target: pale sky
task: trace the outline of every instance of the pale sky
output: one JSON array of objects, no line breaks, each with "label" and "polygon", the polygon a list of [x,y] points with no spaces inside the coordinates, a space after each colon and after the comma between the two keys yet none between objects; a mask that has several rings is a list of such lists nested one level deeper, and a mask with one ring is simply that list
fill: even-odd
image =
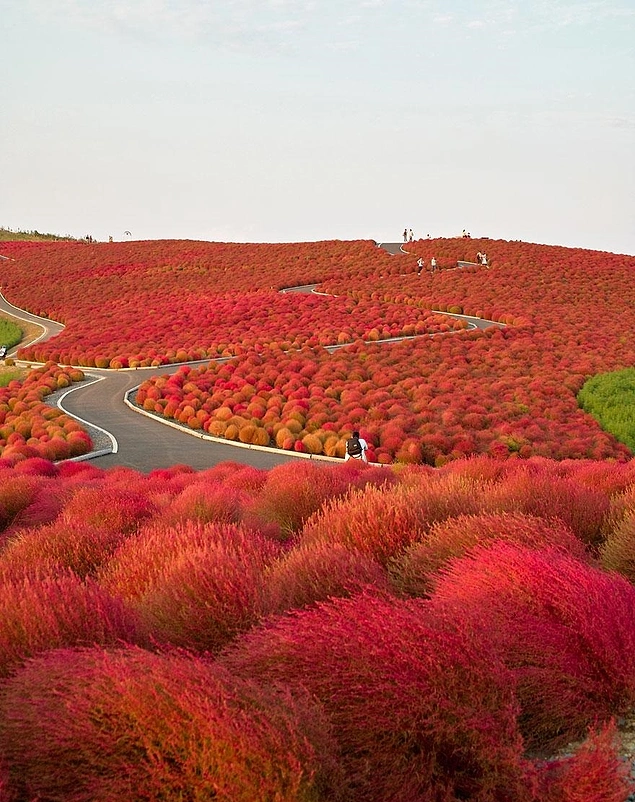
[{"label": "pale sky", "polygon": [[396,241],[406,225],[418,236],[454,236],[464,228],[476,235],[635,253],[635,0],[475,0],[0,0],[0,226],[119,240],[130,230],[133,239],[183,238],[253,242],[367,238]]}]

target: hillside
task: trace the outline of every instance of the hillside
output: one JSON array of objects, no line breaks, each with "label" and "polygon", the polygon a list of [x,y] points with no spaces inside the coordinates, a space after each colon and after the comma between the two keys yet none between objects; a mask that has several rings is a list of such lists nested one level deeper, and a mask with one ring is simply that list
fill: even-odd
[{"label": "hillside", "polygon": [[25,231],[19,229],[15,231],[9,228],[0,227],[0,242],[9,241],[70,241],[76,239],[70,236],[63,236],[47,233],[41,233],[35,230]]},{"label": "hillside", "polygon": [[[234,356],[229,364],[183,369],[172,378],[145,382],[136,400],[145,410],[227,439],[342,457],[344,441],[356,427],[369,443],[373,460],[439,464],[474,454],[489,454],[500,458],[540,456],[558,459],[629,459],[631,452],[578,407],[577,393],[591,376],[634,366],[635,257],[527,243],[460,239],[423,240],[408,245],[412,253],[392,256],[368,241],[259,245],[176,241],[85,244],[6,242],[1,253],[10,256],[2,281],[10,302],[67,325],[59,336],[20,350],[24,359],[92,367],[127,368]],[[461,313],[500,324],[480,331],[451,316]],[[280,293],[283,287],[316,282],[321,294]],[[457,262],[474,260],[477,251],[487,251],[489,264],[456,268]],[[428,264],[434,255],[440,269],[418,273],[417,259]],[[344,346],[333,354],[325,348]]]}]

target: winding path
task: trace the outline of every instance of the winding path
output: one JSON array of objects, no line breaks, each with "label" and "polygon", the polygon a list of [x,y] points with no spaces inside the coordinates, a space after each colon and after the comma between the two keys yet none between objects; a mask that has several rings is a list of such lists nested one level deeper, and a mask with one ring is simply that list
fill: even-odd
[{"label": "winding path", "polygon": [[[160,367],[117,370],[82,368],[89,380],[62,394],[57,403],[60,408],[97,432],[105,447],[87,455],[100,468],[122,466],[143,472],[183,464],[201,471],[224,461],[238,462],[266,469],[308,456],[271,449],[263,449],[202,439],[195,431],[187,430],[148,414],[143,414],[125,403],[124,397],[148,376],[174,373],[182,365],[172,364]],[[63,325],[17,308],[0,295],[0,311],[41,327],[43,333],[30,342],[42,341],[58,334],[64,329]],[[466,319],[472,328],[486,328],[502,324],[467,316],[447,314],[448,316]],[[286,288],[283,292],[314,292],[316,284]],[[210,359],[200,361],[186,364],[207,364]],[[332,352],[341,346],[333,346],[326,349]],[[17,351],[18,346],[9,352],[9,356]]]}]

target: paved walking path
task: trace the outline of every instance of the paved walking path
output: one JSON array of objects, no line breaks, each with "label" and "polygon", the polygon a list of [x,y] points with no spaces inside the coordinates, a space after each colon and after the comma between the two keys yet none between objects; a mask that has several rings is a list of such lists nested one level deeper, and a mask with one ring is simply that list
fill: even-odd
[{"label": "paved walking path", "polygon": [[[82,368],[89,379],[61,395],[57,402],[59,407],[85,424],[97,443],[96,455],[92,457],[93,464],[103,468],[125,466],[142,472],[182,464],[201,470],[226,461],[234,461],[266,469],[301,458],[298,454],[272,449],[261,450],[202,439],[189,430],[177,428],[154,416],[150,417],[132,409],[124,402],[125,394],[150,376],[174,373],[181,365],[172,364],[167,366],[130,370],[103,370],[91,368]],[[0,311],[41,327],[43,333],[30,342],[45,340],[58,334],[65,328],[62,324],[31,314],[12,305],[0,294]],[[484,328],[501,324],[461,315],[448,315],[468,320],[471,327]],[[314,292],[316,284],[286,288],[283,292]],[[332,346],[326,350],[333,351],[342,346]],[[208,364],[207,360],[189,364]],[[7,355],[15,354],[18,346]],[[380,343],[391,342],[383,339]]]}]

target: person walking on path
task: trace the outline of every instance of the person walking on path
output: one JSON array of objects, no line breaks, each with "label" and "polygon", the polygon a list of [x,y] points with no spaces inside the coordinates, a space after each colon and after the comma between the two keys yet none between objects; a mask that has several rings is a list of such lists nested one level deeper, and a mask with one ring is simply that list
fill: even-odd
[{"label": "person walking on path", "polygon": [[437,266],[437,262],[434,256],[432,258],[430,263],[431,271],[433,274],[436,270]]},{"label": "person walking on path", "polygon": [[407,228],[405,228],[403,234],[403,239],[404,243],[406,243],[408,239],[408,232]]},{"label": "person walking on path", "polygon": [[408,236],[409,242],[413,242],[414,238],[413,230],[411,229],[409,230],[409,234]]},{"label": "person walking on path", "polygon": [[418,269],[416,274],[420,275],[425,265],[424,259],[420,258],[419,258],[417,262]]},{"label": "person walking on path", "polygon": [[368,447],[366,440],[360,437],[359,431],[353,431],[351,438],[347,439],[346,448],[345,461],[351,459],[355,459],[363,461],[366,463],[368,462],[366,454]]}]

